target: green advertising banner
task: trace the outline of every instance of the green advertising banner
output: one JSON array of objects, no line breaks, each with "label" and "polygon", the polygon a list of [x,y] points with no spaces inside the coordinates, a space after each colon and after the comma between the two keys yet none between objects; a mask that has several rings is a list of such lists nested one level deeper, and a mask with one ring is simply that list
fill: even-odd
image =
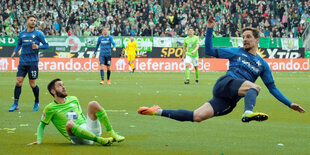
[{"label": "green advertising banner", "polygon": [[[139,51],[144,51],[148,52],[152,51],[153,43],[153,37],[134,37],[134,39],[137,43],[137,45],[139,49]],[[123,44],[123,47],[126,47],[128,41],[130,41],[130,37],[124,37],[122,38],[123,42],[122,40]]]},{"label": "green advertising banner", "polygon": [[[97,42],[98,36],[86,37],[81,37],[71,36],[67,37],[57,36],[46,36],[47,41],[49,42],[50,48],[48,51],[52,51],[73,52],[85,51],[85,48],[90,47],[95,47]],[[152,47],[166,47],[166,46],[175,48],[179,47],[183,47],[184,38],[180,37],[175,38],[173,37],[170,38],[166,37],[160,38],[162,37],[135,37],[135,40],[137,43],[140,51],[147,51],[145,52],[152,51]],[[292,38],[260,38],[259,43],[259,48],[280,48],[291,49],[302,48],[302,39]],[[221,37],[217,38],[213,38],[213,47],[234,47],[243,46],[242,39],[241,37]],[[17,44],[18,37],[0,37],[0,46],[16,46]],[[113,37],[117,48],[121,48],[126,47],[127,42],[130,40],[130,37]],[[205,38],[201,36],[199,41],[200,47],[205,47]]]},{"label": "green advertising banner", "polygon": [[0,37],[0,46],[16,46],[17,44],[17,42],[18,38],[16,37]]}]

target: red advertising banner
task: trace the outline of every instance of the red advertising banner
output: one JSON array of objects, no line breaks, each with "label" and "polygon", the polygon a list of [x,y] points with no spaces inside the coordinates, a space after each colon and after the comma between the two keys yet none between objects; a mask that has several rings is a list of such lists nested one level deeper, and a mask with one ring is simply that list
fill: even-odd
[{"label": "red advertising banner", "polygon": [[[38,65],[40,71],[98,71],[100,67],[98,58],[93,59],[87,58],[40,58],[40,61]],[[135,62],[136,71],[185,71],[185,65],[183,61],[179,58],[138,58]],[[272,70],[281,71],[310,71],[310,59],[304,59],[265,59],[269,65]],[[226,71],[228,67],[228,59],[203,58],[199,58],[199,71]],[[13,59],[6,57],[2,57],[0,60],[0,71],[16,71],[19,62],[18,58]],[[127,60],[122,58],[112,58],[111,63],[111,70],[116,71],[128,71],[129,67],[127,64]],[[190,69],[194,69],[192,65]]]}]

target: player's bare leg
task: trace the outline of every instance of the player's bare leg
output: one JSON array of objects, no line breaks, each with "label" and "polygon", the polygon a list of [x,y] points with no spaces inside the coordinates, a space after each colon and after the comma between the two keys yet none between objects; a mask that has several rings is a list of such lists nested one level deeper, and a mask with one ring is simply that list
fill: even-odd
[{"label": "player's bare leg", "polygon": [[242,116],[242,122],[248,122],[254,120],[259,121],[263,121],[268,119],[268,115],[263,113],[255,112],[253,112],[253,109],[256,103],[256,98],[261,88],[260,86],[253,83],[249,81],[245,81],[241,86],[238,91],[238,95],[242,97],[244,96],[244,100],[245,104],[244,113]]},{"label": "player's bare leg", "polygon": [[14,91],[14,104],[12,106],[9,110],[9,112],[12,112],[16,110],[20,110],[19,109],[18,103],[21,92],[21,88],[24,80],[24,77],[16,77],[16,83]]},{"label": "player's bare leg", "polygon": [[97,101],[90,101],[88,105],[88,117],[92,120],[97,120],[97,119],[105,126],[106,130],[113,139],[118,142],[121,142],[125,140],[125,137],[118,135],[113,129],[105,110],[103,109]]},{"label": "player's bare leg", "polygon": [[206,103],[194,111],[194,115],[193,120],[195,122],[200,122],[207,119],[212,118],[214,116],[214,112],[213,108],[209,102]]}]

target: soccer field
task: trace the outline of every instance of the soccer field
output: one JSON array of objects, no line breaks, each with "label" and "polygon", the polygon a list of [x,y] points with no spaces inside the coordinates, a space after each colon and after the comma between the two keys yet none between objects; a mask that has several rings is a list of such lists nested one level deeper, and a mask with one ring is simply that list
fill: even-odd
[{"label": "soccer field", "polygon": [[[20,110],[11,113],[7,111],[12,106],[16,72],[0,72],[0,113],[0,154],[214,154],[218,155],[225,154],[309,154],[310,142],[310,104],[309,100],[310,90],[310,71],[306,72],[273,72],[277,86],[284,95],[307,110],[304,114],[293,111],[272,96],[259,78],[257,82],[262,88],[257,100],[255,111],[267,113],[270,117],[266,122],[259,122],[241,123],[244,104],[242,98],[232,113],[199,123],[185,122],[180,122],[170,119],[158,117],[142,116],[137,113],[137,109],[141,106],[151,106],[157,104],[166,109],[183,109],[194,110],[212,97],[212,89],[215,81],[226,72],[201,72],[198,86],[192,82],[190,85],[184,85],[184,72],[137,72],[133,74],[126,72],[112,72],[111,77],[112,85],[100,85],[99,72],[40,72],[37,83],[40,88],[40,108],[38,112],[32,112],[34,97],[26,77],[23,85],[20,100]],[[92,100],[96,100],[106,109],[113,127],[121,135],[125,136],[126,140],[121,143],[115,143],[111,146],[107,147],[97,145],[73,145],[62,136],[52,124],[45,127],[45,133],[43,139],[43,144],[39,145],[28,146],[27,144],[36,140],[36,130],[40,120],[44,106],[54,100],[47,90],[47,85],[53,78],[61,78],[64,82],[68,94],[78,97],[84,113],[87,114],[87,103]],[[193,72],[190,79],[194,79]]]}]

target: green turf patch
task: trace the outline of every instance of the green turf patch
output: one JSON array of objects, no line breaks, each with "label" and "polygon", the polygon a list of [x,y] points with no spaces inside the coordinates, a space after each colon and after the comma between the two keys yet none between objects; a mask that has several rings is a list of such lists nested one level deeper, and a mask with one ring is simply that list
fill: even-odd
[{"label": "green turf patch", "polygon": [[[40,88],[40,108],[38,112],[32,112],[34,100],[33,94],[26,77],[23,85],[20,100],[20,110],[9,114],[8,110],[13,102],[13,96],[16,72],[1,72],[0,89],[1,116],[0,125],[0,154],[124,154],[225,154],[308,154],[310,146],[309,135],[310,131],[309,116],[310,106],[309,100],[310,84],[310,72],[274,72],[275,84],[285,96],[295,103],[302,105],[309,113],[300,114],[290,109],[275,99],[269,92],[260,79],[256,83],[263,87],[257,99],[255,111],[267,113],[271,118],[264,122],[241,123],[241,116],[243,112],[244,103],[241,99],[233,112],[225,116],[214,118],[200,123],[180,122],[165,118],[138,115],[137,110],[140,106],[151,106],[156,104],[165,109],[183,109],[194,110],[210,99],[212,95],[212,89],[215,81],[226,72],[201,72],[198,86],[194,82],[194,73],[191,74],[191,85],[184,85],[184,72],[138,72],[131,74],[124,72],[112,72],[111,79],[112,85],[99,85],[100,79],[99,72],[40,72],[37,83]],[[53,99],[46,89],[48,82],[55,78],[60,78],[64,81],[68,94],[78,97],[84,113],[86,114],[88,101],[96,100],[106,109],[114,129],[127,139],[122,143],[117,143],[110,147],[105,147],[97,145],[89,145],[85,146],[73,145],[62,136],[52,124],[46,126],[42,145],[36,146],[27,146],[27,144],[36,140],[35,133],[41,117],[44,106],[50,103]]]}]

